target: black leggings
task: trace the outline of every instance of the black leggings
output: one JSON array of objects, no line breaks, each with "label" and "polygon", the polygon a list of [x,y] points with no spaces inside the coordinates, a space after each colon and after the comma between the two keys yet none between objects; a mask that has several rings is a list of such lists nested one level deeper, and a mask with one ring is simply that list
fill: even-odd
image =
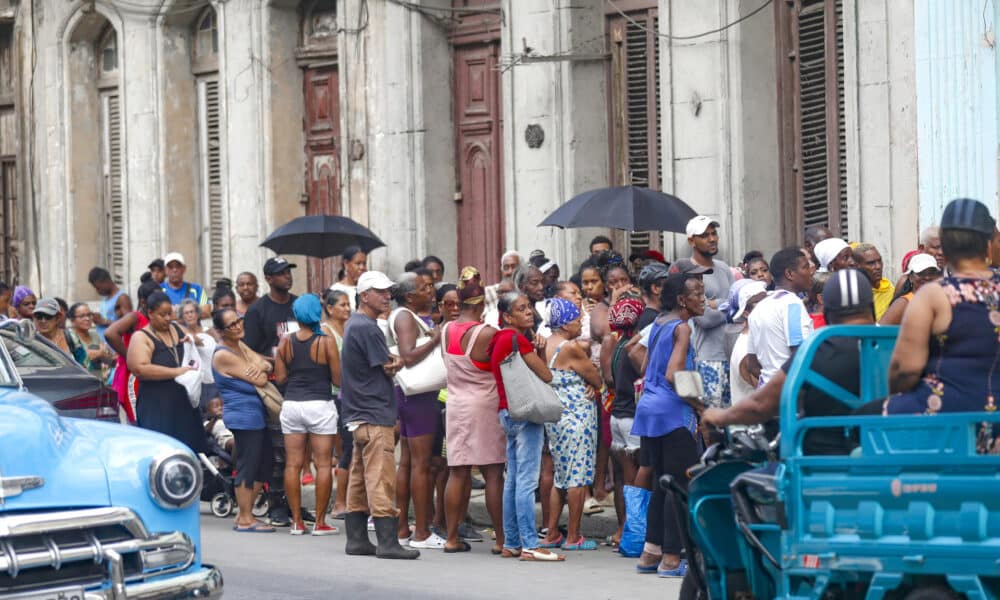
[{"label": "black leggings", "polygon": [[663,491],[659,484],[659,478],[665,474],[672,475],[677,483],[686,489],[688,481],[687,469],[699,461],[699,451],[697,441],[687,429],[679,428],[661,437],[641,437],[641,451],[648,464],[654,470],[653,491],[647,514],[646,542],[661,546],[664,554],[679,554],[684,544],[677,529],[673,494]]}]

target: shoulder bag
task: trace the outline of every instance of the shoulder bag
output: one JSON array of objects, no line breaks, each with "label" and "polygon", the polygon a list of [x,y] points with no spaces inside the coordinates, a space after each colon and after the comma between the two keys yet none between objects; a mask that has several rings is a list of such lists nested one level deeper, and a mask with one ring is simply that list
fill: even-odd
[{"label": "shoulder bag", "polygon": [[[396,374],[395,381],[400,388],[404,395],[408,396],[435,391],[445,388],[447,384],[447,373],[440,345],[437,345],[425,358],[418,363],[410,367],[405,367]],[[412,315],[420,330],[420,335],[416,341],[415,346],[420,347],[430,342],[429,333],[430,329],[415,313],[401,306],[390,315],[389,328],[393,339],[397,338],[395,331],[395,322],[400,313],[404,311]],[[400,356],[398,345],[394,345],[388,349],[391,355]]]},{"label": "shoulder bag", "polygon": [[504,386],[510,418],[519,421],[526,421],[539,424],[559,422],[563,411],[563,404],[558,394],[551,386],[540,379],[525,362],[518,349],[516,340],[512,340],[512,353],[500,363],[500,371]]}]

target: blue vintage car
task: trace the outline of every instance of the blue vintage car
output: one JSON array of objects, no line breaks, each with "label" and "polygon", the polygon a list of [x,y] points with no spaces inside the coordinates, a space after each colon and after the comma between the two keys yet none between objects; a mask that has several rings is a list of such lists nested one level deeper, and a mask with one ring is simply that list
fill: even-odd
[{"label": "blue vintage car", "polygon": [[201,563],[198,500],[202,477],[199,462],[184,445],[166,436],[144,430],[90,420],[60,417],[48,402],[25,392],[12,389],[0,391],[0,598],[86,600],[153,598],[221,598],[223,580],[219,570]]}]

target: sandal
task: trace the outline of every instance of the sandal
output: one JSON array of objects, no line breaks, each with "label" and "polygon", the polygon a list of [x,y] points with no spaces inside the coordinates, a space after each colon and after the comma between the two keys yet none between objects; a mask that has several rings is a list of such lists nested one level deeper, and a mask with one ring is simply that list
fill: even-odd
[{"label": "sandal", "polygon": [[522,556],[522,549],[518,548],[508,548],[504,547],[500,553],[502,558],[517,558]]},{"label": "sandal", "polygon": [[501,555],[504,549],[502,546],[498,547],[497,546],[493,546],[490,551],[492,555]]},{"label": "sandal", "polygon": [[606,537],[603,544],[612,548],[618,548],[620,541],[619,539],[615,539],[615,534]]},{"label": "sandal", "polygon": [[444,547],[443,550],[444,553],[460,553],[467,552],[471,551],[471,545],[467,542],[461,540],[461,546],[453,548]]},{"label": "sandal", "polygon": [[275,528],[260,522],[256,522],[248,527],[241,527],[237,525],[232,526],[233,531],[247,533],[275,533]]},{"label": "sandal", "polygon": [[590,551],[598,549],[598,545],[595,541],[586,539],[581,535],[577,542],[573,544],[564,544],[561,548],[565,551]]},{"label": "sandal", "polygon": [[555,542],[549,543],[544,543],[546,542],[539,543],[539,548],[547,549],[558,548],[562,547],[565,542],[565,537],[561,533],[560,536]]},{"label": "sandal", "polygon": [[[662,555],[653,555],[644,551],[640,556],[639,562],[636,563],[636,571],[640,574],[652,574],[657,573],[662,559]],[[645,565],[641,562],[643,558],[650,558],[655,559],[655,561]]]},{"label": "sandal", "polygon": [[522,561],[553,562],[558,562],[565,561],[565,556],[553,552],[541,551],[538,549],[524,549],[521,554],[520,559]]},{"label": "sandal", "polygon": [[590,497],[585,502],[583,508],[582,514],[587,515],[591,515],[600,513],[604,512],[604,508],[596,498]]}]

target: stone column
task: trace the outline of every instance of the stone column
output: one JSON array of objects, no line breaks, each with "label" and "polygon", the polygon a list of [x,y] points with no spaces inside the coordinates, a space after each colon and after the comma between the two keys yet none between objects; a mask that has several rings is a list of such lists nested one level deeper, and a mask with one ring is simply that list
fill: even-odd
[{"label": "stone column", "polygon": [[[557,261],[567,276],[575,270],[576,262],[588,254],[587,245],[595,231],[539,228],[538,224],[552,211],[576,194],[608,185],[608,155],[606,61],[593,55],[603,53],[604,3],[599,0],[538,0],[530,3],[517,0],[504,0],[503,7],[506,16],[502,32],[503,57],[504,159],[507,246],[521,251],[525,257],[533,249],[540,248]],[[544,140],[539,147],[530,147],[524,134],[530,125],[539,126],[544,134]]]}]

